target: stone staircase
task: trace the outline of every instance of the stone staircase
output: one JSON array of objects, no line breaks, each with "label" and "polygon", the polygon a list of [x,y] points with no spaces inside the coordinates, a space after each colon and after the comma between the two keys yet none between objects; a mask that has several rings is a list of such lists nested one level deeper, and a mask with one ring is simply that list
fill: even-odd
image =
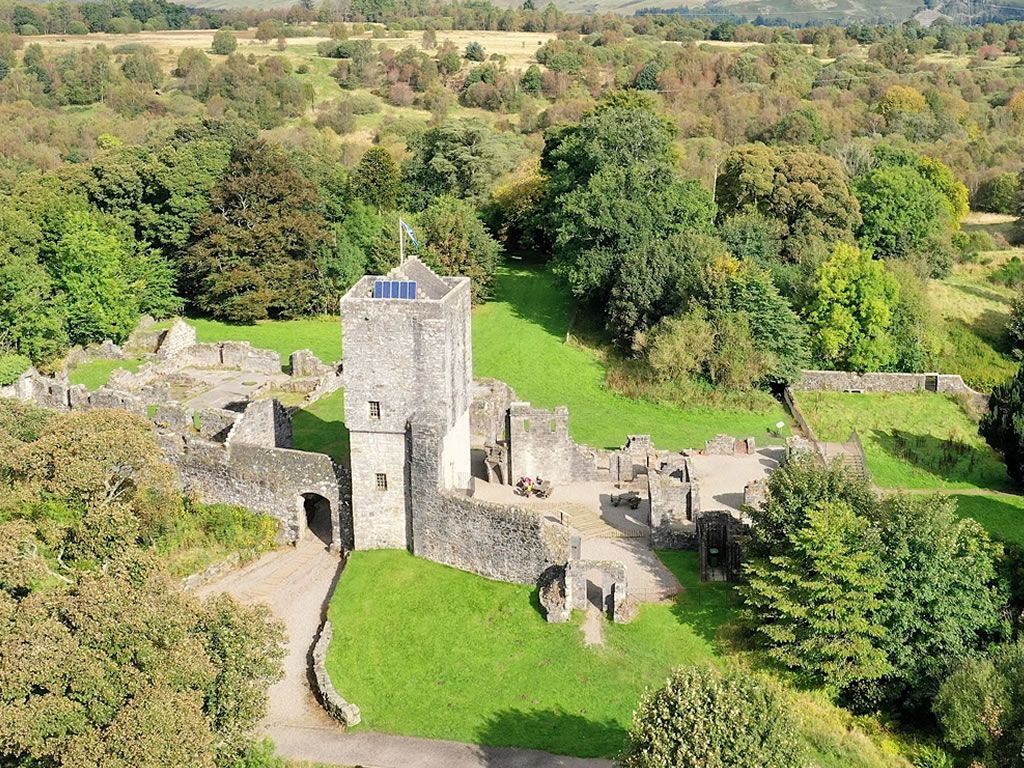
[{"label": "stone staircase", "polygon": [[[568,519],[568,524],[583,537],[588,538],[636,539],[648,537],[651,529],[642,523],[629,517],[623,512],[619,513],[619,508],[615,508],[615,512],[607,516],[597,510],[578,505],[567,505],[561,508]],[[646,516],[643,506],[634,513],[640,516]]]},{"label": "stone staircase", "polygon": [[845,443],[825,442],[819,443],[821,454],[827,464],[837,460],[850,473],[860,479],[867,480],[868,476],[863,454],[858,440],[852,440]]}]

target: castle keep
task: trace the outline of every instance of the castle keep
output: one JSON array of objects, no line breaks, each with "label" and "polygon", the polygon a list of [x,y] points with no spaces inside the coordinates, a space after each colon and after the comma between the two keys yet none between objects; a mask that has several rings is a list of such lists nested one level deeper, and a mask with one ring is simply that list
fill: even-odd
[{"label": "castle keep", "polygon": [[412,499],[409,472],[411,452],[411,424],[414,419],[429,420],[441,427],[441,452],[438,481],[442,489],[468,489],[470,482],[470,407],[472,379],[470,310],[471,304],[470,279],[462,277],[439,277],[414,257],[383,277],[365,276],[340,301],[344,351],[345,422],[350,432],[354,542],[357,549],[388,548],[412,548]]}]

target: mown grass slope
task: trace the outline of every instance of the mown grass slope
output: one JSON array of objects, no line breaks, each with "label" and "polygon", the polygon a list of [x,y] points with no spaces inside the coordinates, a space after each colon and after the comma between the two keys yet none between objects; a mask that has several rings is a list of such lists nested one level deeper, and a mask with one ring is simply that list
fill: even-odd
[{"label": "mown grass slope", "polygon": [[493,300],[475,309],[473,320],[474,371],[477,376],[498,378],[510,384],[519,396],[539,407],[569,406],[571,435],[579,442],[596,447],[617,447],[623,444],[627,434],[651,434],[658,448],[675,449],[702,447],[706,439],[720,433],[766,439],[774,423],[790,420],[778,404],[759,413],[715,408],[678,409],[619,395],[606,386],[606,370],[595,351],[565,342],[573,310],[572,298],[545,270],[523,266],[508,266],[499,272]]},{"label": "mown grass slope", "polygon": [[[589,647],[583,644],[579,611],[570,624],[550,625],[542,617],[533,587],[496,582],[394,551],[353,552],[328,609],[335,633],[326,664],[337,689],[360,706],[364,722],[359,728],[492,745],[532,747],[560,754],[613,757],[622,747],[631,714],[645,688],[660,686],[675,665],[717,664],[729,655],[726,629],[736,616],[735,598],[729,583],[700,583],[695,552],[659,552],[686,590],[671,604],[642,606],[638,617],[629,625],[604,624],[605,645]],[[907,767],[894,740],[882,733],[870,738],[848,714],[816,695],[789,691],[812,766],[827,768]]]}]

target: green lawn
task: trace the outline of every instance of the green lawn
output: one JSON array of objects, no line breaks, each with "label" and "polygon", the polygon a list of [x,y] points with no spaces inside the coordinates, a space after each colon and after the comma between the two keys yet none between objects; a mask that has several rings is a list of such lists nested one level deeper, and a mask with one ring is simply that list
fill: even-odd
[{"label": "green lawn", "polygon": [[510,384],[519,397],[541,407],[569,406],[571,432],[576,441],[593,446],[611,448],[623,445],[627,434],[651,434],[657,447],[672,450],[702,447],[707,439],[719,433],[767,439],[769,429],[778,421],[790,422],[781,406],[770,407],[763,413],[714,409],[679,409],[625,397],[606,387],[606,370],[595,351],[564,343],[572,312],[572,302],[566,290],[555,283],[547,272],[526,267],[505,267],[500,271],[493,300],[475,309],[473,320],[474,371],[477,376],[498,378]]},{"label": "green lawn", "polygon": [[307,408],[295,412],[292,419],[293,433],[293,447],[301,450],[326,453],[339,464],[347,464],[349,457],[349,437],[344,422],[344,397],[342,389],[319,399]]},{"label": "green lawn", "polygon": [[[248,341],[255,347],[275,350],[281,355],[282,365],[287,364],[290,353],[302,349],[309,349],[324,362],[333,363],[341,360],[341,331],[339,319],[334,316],[281,321],[261,321],[252,325],[235,325],[204,318],[186,318],[187,322],[196,327],[198,341],[204,343],[227,341]],[[168,326],[166,321],[161,325]]]},{"label": "green lawn", "polygon": [[113,360],[99,359],[80,364],[69,370],[69,380],[72,385],[83,385],[91,391],[98,389],[106,384],[114,370],[121,368],[133,373],[137,371],[141,364],[141,360],[137,359]]},{"label": "green lawn", "polygon": [[[638,617],[629,625],[605,624],[605,645],[590,648],[583,644],[580,611],[568,625],[547,624],[541,614],[533,587],[496,582],[395,551],[352,552],[328,609],[335,633],[326,664],[338,691],[361,707],[363,722],[358,728],[491,745],[537,748],[560,754],[613,757],[621,748],[631,715],[644,689],[660,685],[674,666],[717,662],[727,654],[736,605],[730,584],[699,582],[696,552],[659,552],[686,589],[673,604],[642,606]],[[819,695],[789,691],[812,765],[824,768],[910,768],[898,755],[900,747],[875,725],[869,738],[852,718]]]},{"label": "green lawn", "polygon": [[821,440],[844,441],[855,428],[863,443],[869,471],[875,483],[884,488],[927,489],[960,489],[965,488],[1000,489],[1007,487],[1005,465],[978,434],[976,424],[953,397],[929,393],[893,394],[889,393],[859,394],[832,392],[798,392],[797,403]]},{"label": "green lawn", "polygon": [[1012,542],[1024,547],[1024,497],[1005,495],[955,495],[960,515],[972,517],[977,520],[995,537],[1004,541]]}]

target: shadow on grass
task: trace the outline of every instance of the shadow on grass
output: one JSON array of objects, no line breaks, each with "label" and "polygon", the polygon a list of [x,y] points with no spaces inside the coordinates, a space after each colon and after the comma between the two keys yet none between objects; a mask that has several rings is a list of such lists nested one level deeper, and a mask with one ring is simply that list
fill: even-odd
[{"label": "shadow on grass", "polygon": [[986,309],[968,326],[980,339],[990,344],[995,351],[1004,354],[1010,354],[1012,350],[1009,337],[1006,331],[1009,311],[999,311],[990,308]]},{"label": "shadow on grass", "polygon": [[508,303],[514,315],[526,321],[539,326],[547,333],[562,340],[566,334],[572,309],[572,299],[568,289],[557,284],[553,276],[544,268],[515,265],[502,274],[496,282],[494,300]]},{"label": "shadow on grass", "polygon": [[343,421],[337,420],[325,420],[308,410],[298,410],[292,415],[293,447],[298,450],[328,454],[336,464],[347,467],[350,461],[350,449],[349,432]]},{"label": "shadow on grass", "polygon": [[[572,755],[588,758],[600,757],[611,758],[620,753],[625,744],[626,732],[622,724],[612,721],[601,721],[555,709],[504,710],[489,716],[479,729],[476,740],[480,744],[479,753],[483,765],[505,767],[511,764],[508,747],[524,744],[539,745],[544,751],[559,755]],[[525,762],[515,764],[532,765],[540,762]]]},{"label": "shadow on grass", "polygon": [[682,585],[683,589],[675,598],[672,613],[680,623],[689,626],[695,634],[712,644],[720,644],[722,640],[722,630],[737,619],[740,602],[732,584],[724,582],[704,582],[700,581],[698,553],[694,551],[656,551],[657,555]]},{"label": "shadow on grass", "polygon": [[999,460],[987,449],[966,443],[954,436],[943,439],[928,434],[920,435],[901,430],[872,430],[871,438],[889,455],[949,482],[974,484],[980,487],[1001,490],[1006,488],[1008,483],[1004,468]]}]

